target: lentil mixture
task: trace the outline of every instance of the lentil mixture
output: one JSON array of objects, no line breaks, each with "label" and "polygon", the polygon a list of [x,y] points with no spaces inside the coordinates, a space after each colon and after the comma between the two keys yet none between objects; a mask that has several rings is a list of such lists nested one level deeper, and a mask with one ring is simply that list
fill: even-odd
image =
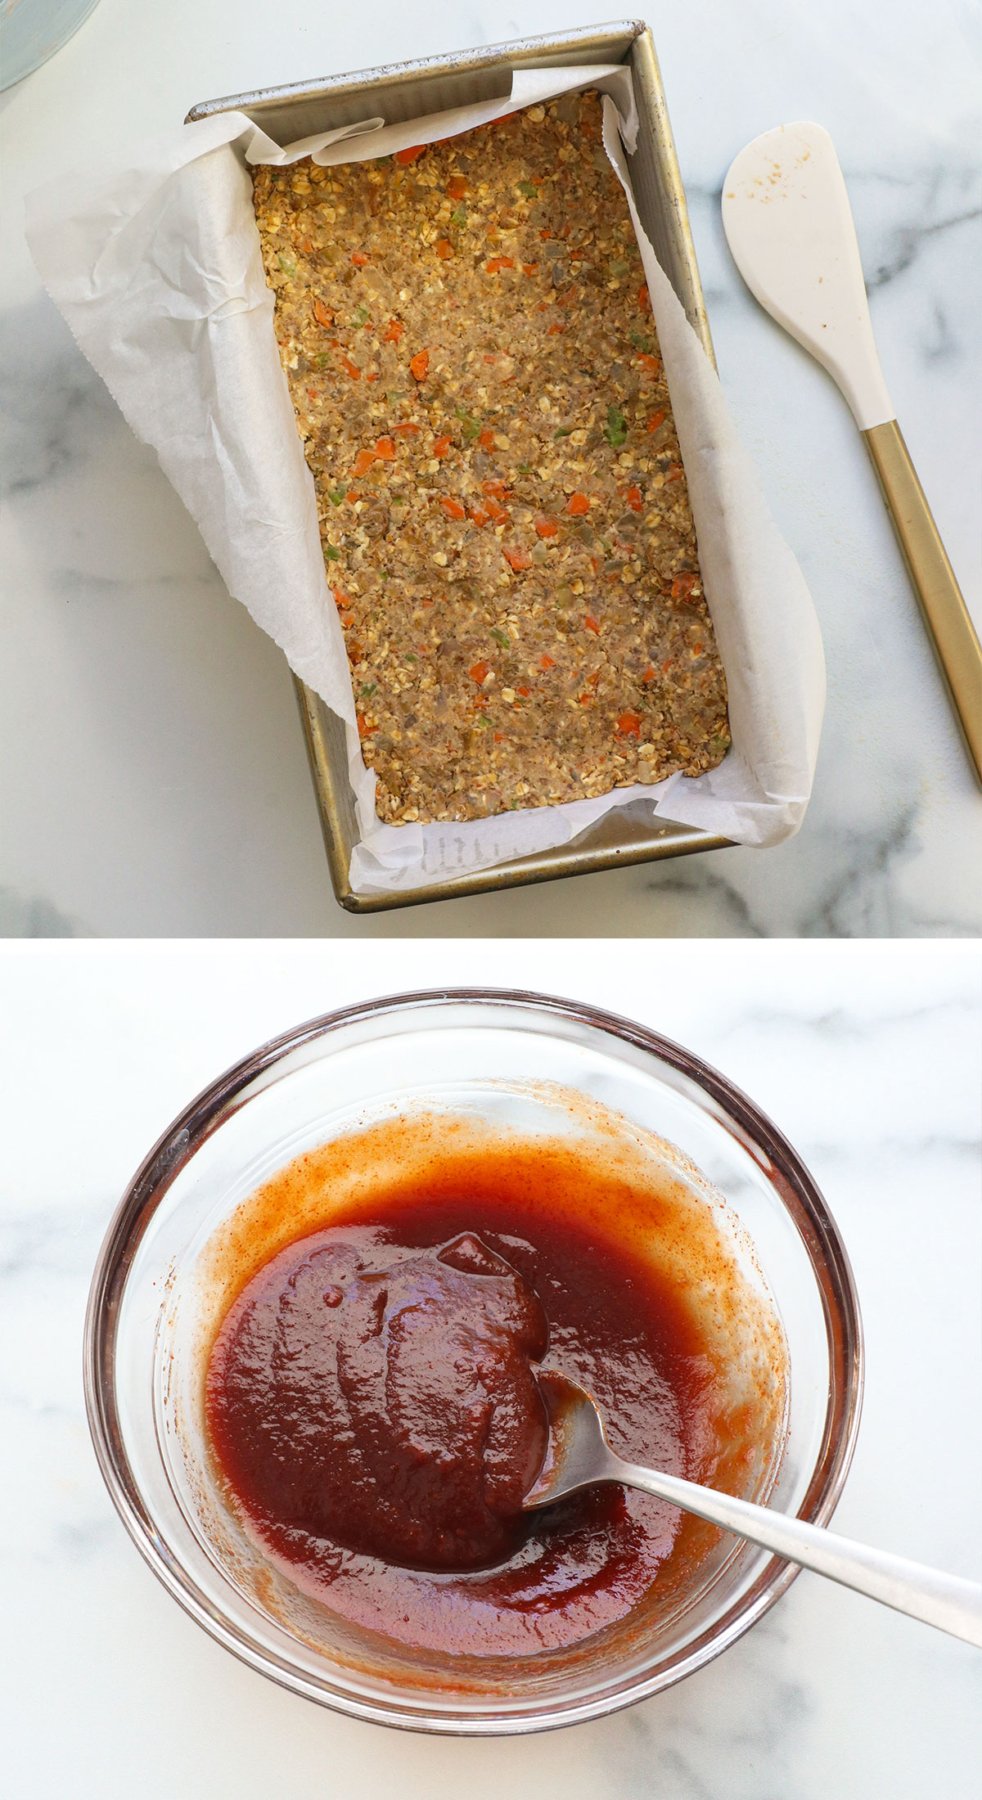
[{"label": "lentil mixture", "polygon": [[635,234],[623,190],[602,146],[600,98],[592,92],[534,107],[438,144],[327,170],[309,161],[254,171],[254,198],[281,354],[315,491],[328,578],[345,634],[365,763],[378,774],[377,814],[388,823],[466,819],[604,794],[616,787],[708,770],[729,748],[725,680],[704,595],[683,466]]}]

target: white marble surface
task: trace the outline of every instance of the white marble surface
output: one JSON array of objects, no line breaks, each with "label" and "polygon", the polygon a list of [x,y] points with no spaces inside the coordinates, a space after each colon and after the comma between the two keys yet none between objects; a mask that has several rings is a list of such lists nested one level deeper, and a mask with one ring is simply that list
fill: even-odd
[{"label": "white marble surface", "polygon": [[77,160],[110,156],[114,139],[170,128],[196,98],[595,20],[598,0],[534,0],[518,13],[473,3],[442,14],[417,0],[376,0],[372,7],[314,8],[309,1],[169,0],[165,8],[105,0],[60,55],[0,101],[5,146],[0,391],[11,490],[3,518],[3,652],[0,676],[0,928],[9,934],[524,935],[974,935],[982,923],[982,797],[974,786],[860,441],[832,384],[753,304],[723,247],[717,196],[729,159],[751,136],[782,119],[814,116],[833,132],[850,184],[887,381],[975,617],[982,613],[982,563],[977,521],[982,445],[978,431],[980,196],[977,156],[982,20],[968,0],[827,1],[773,0],[660,7],[653,19],[725,385],[776,512],[810,579],[825,635],[832,687],[815,800],[800,838],[771,852],[737,850],[365,921],[345,917],[332,900],[290,683],[281,656],[229,597],[151,453],[136,443],[39,287],[20,237],[21,193]]},{"label": "white marble surface", "polygon": [[[234,1661],[181,1612],[144,1566],[116,1518],[97,1472],[83,1418],[79,1343],[90,1268],[117,1197],[149,1144],[197,1089],[240,1054],[312,1013],[406,985],[405,949],[380,943],[370,981],[332,946],[96,946],[9,946],[0,955],[0,1083],[5,1121],[0,1141],[0,1439],[9,1457],[0,1487],[0,1562],[7,1663],[0,1699],[5,1791],[14,1800],[257,1800],[392,1794],[411,1800],[498,1800],[501,1794],[609,1800],[976,1800],[982,1755],[982,1654],[805,1573],[765,1620],[714,1664],[666,1694],[608,1720],[526,1740],[442,1742],[345,1720],[286,1693]],[[646,966],[635,947],[598,943],[586,968],[578,945],[488,943],[414,947],[412,983],[524,984],[621,1010],[688,1044],[741,1084],[789,1134],[822,1185],[853,1260],[866,1329],[869,1381],[858,1451],[835,1522],[844,1532],[978,1579],[982,1572],[982,1432],[980,1135],[982,960],[976,946],[707,945],[703,984],[684,969]]]}]

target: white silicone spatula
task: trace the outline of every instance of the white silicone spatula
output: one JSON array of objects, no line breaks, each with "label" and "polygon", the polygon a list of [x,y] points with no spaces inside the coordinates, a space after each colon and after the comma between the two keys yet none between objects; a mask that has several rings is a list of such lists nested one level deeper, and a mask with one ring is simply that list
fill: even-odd
[{"label": "white silicone spatula", "polygon": [[978,776],[982,781],[982,649],[905,444],[884,381],[874,341],[857,240],[844,180],[830,135],[816,123],[798,122],[773,129],[756,138],[735,158],[724,181],[722,212],[727,242],[743,278],[761,305],[829,371],[847,400],[865,440]]}]

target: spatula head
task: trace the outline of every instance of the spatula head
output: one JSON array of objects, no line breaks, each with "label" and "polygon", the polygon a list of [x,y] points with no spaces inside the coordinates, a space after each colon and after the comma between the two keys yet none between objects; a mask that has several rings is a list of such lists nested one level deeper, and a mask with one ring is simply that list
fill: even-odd
[{"label": "spatula head", "polygon": [[735,158],[724,181],[722,208],[724,228],[730,250],[747,285],[764,308],[829,371],[847,399],[861,430],[895,417],[876,353],[856,234],[845,183],[830,135],[816,123],[799,122],[778,127],[756,138]]}]

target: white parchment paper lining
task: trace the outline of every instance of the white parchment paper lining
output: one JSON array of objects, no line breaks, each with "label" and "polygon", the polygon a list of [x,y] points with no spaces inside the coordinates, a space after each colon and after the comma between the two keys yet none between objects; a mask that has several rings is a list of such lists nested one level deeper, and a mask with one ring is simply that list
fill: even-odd
[{"label": "white parchment paper lining", "polygon": [[[817,619],[799,568],[770,516],[751,459],[741,447],[716,376],[637,218],[624,152],[636,143],[637,117],[629,69],[605,67],[515,72],[511,96],[386,128],[377,118],[281,148],[239,112],[193,124],[136,149],[103,184],[71,173],[28,200],[28,239],[44,284],[137,435],[150,444],[194,519],[231,592],[284,651],[292,668],[344,720],[360,835],[349,873],[354,892],[372,894],[488,867],[571,840],[612,809],[641,801],[656,815],[755,846],[773,845],[798,830],[810,795],[824,705],[824,663]],[[359,161],[455,134],[503,114],[587,85],[604,91],[604,143],[631,204],[671,394],[697,530],[701,566],[728,685],[733,748],[718,769],[694,779],[675,775],[656,787],[632,786],[607,796],[458,824],[386,826],[374,814],[375,779],[361,757],[343,635],[327,581],[319,537],[313,482],[305,463],[274,335],[272,294],[266,285],[252,203],[249,164],[290,162],[310,153],[321,164]]]}]

